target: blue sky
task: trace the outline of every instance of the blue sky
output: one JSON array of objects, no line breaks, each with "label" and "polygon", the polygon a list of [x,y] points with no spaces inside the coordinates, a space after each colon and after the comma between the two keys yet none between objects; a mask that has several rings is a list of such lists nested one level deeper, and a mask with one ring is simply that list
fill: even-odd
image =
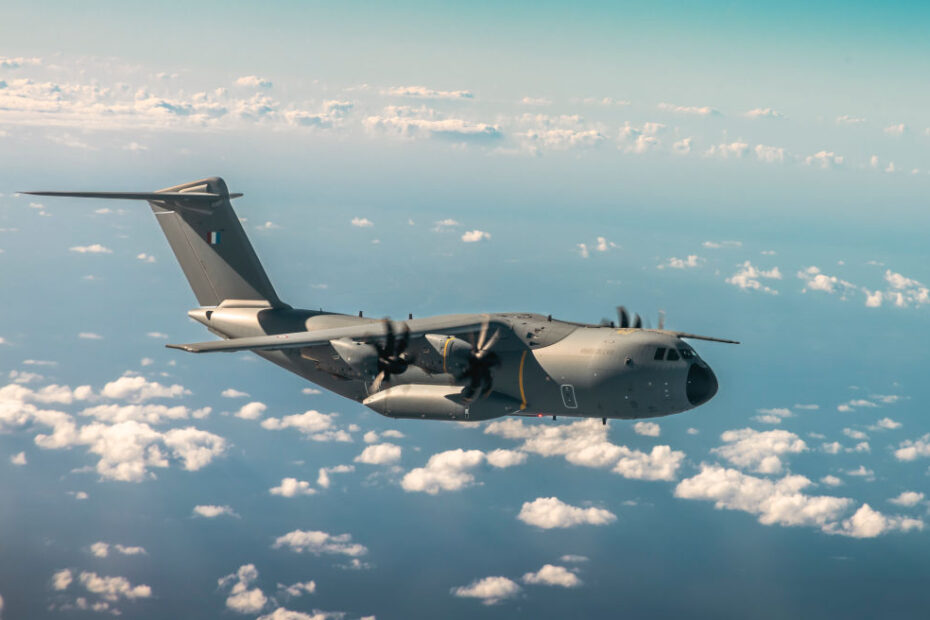
[{"label": "blue sky", "polygon": [[[344,618],[606,616],[921,617],[926,605],[929,436],[924,335],[930,306],[926,252],[930,166],[927,74],[927,10],[922,6],[694,4],[445,4],[178,4],[6,5],[0,31],[0,493],[0,618],[80,618],[120,612],[129,617]],[[473,426],[390,421],[247,355],[188,356],[162,346],[207,337],[184,313],[196,302],[145,205],[40,199],[15,194],[28,189],[149,190],[219,174],[245,196],[234,204],[281,298],[292,304],[374,316],[524,310],[595,323],[621,303],[653,320],[664,309],[672,328],[742,340],[740,347],[696,343],[721,380],[717,398],[695,411],[642,424],[502,420]]]}]

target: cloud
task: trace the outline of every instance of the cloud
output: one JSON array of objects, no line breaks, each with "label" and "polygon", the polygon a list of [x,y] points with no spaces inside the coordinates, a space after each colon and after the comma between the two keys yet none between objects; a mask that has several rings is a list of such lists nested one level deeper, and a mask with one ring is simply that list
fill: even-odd
[{"label": "cloud", "polygon": [[836,155],[835,153],[831,151],[822,150],[812,155],[808,156],[803,160],[806,165],[821,167],[823,169],[828,169],[842,166],[844,163],[844,157]]},{"label": "cloud", "polygon": [[311,440],[325,442],[329,441],[352,442],[351,436],[343,430],[334,428],[333,421],[338,414],[323,414],[315,410],[309,410],[302,414],[296,414],[279,418],[267,418],[260,423],[262,427],[269,430],[281,430],[287,428],[294,428]]},{"label": "cloud", "polygon": [[29,66],[36,66],[42,64],[42,59],[38,57],[0,57],[0,68],[5,69],[17,69]]},{"label": "cloud", "polygon": [[386,89],[382,92],[387,95],[413,98],[430,99],[472,99],[474,96],[472,92],[467,90],[462,90],[446,91],[433,89],[422,86],[399,86]]},{"label": "cloud", "polygon": [[702,464],[700,473],[679,483],[675,490],[675,497],[687,499],[699,499],[713,501],[717,509],[739,510],[757,515],[759,522],[766,525],[799,526],[814,526],[826,530],[834,525],[852,505],[852,499],[826,496],[806,496],[802,491],[813,483],[801,475],[790,475],[775,481],[744,474],[738,470],[714,465]]},{"label": "cloud", "polygon": [[273,545],[274,549],[286,548],[298,553],[311,553],[315,555],[328,554],[356,557],[362,556],[368,553],[368,549],[363,545],[352,542],[352,536],[348,534],[332,535],[322,531],[314,531],[294,530],[276,539]]},{"label": "cloud", "polygon": [[354,462],[373,465],[386,465],[396,463],[401,459],[402,453],[402,448],[394,444],[388,443],[368,445],[354,460]]},{"label": "cloud", "polygon": [[770,146],[758,144],[753,149],[753,150],[758,160],[767,163],[784,163],[786,159],[785,149],[781,147]]},{"label": "cloud", "polygon": [[527,96],[522,98],[520,103],[525,105],[542,106],[546,106],[551,105],[552,101],[544,97],[531,97]]},{"label": "cloud", "polygon": [[148,337],[156,339],[167,339],[168,335],[161,332],[148,332],[147,335]]},{"label": "cloud", "polygon": [[100,576],[94,572],[81,572],[79,578],[81,585],[89,592],[99,595],[107,601],[115,602],[122,598],[133,600],[140,598],[148,598],[152,596],[152,590],[150,586],[142,584],[134,586],[125,578],[118,576],[114,577]]},{"label": "cloud", "polygon": [[711,116],[719,116],[720,112],[712,107],[706,106],[685,106],[662,102],[657,105],[660,110],[681,114],[684,114],[702,116],[706,117]]},{"label": "cloud", "polygon": [[896,497],[888,500],[890,503],[905,507],[911,507],[915,506],[924,500],[925,494],[922,492],[908,491],[904,491]]},{"label": "cloud", "polygon": [[659,265],[659,270],[667,267],[677,269],[681,269],[694,268],[698,267],[705,262],[705,260],[696,255],[689,255],[684,259],[673,257],[669,258],[665,263]]},{"label": "cloud", "polygon": [[229,595],[226,600],[226,605],[230,610],[243,614],[252,614],[260,612],[268,602],[267,598],[259,588],[248,588],[258,577],[258,572],[254,564],[241,565],[236,572],[218,579],[218,587],[225,588],[232,584]]},{"label": "cloud", "polygon": [[578,243],[577,246],[580,256],[585,259],[589,258],[590,254],[587,245],[584,243]]},{"label": "cloud", "polygon": [[353,465],[338,465],[331,467],[324,467],[319,469],[317,483],[322,488],[330,488],[331,482],[329,474],[336,473],[348,473],[356,471]]},{"label": "cloud", "polygon": [[260,418],[267,408],[266,404],[256,401],[254,401],[242,406],[234,415],[239,418],[250,420],[254,420]]},{"label": "cloud", "polygon": [[720,437],[726,444],[712,450],[734,465],[760,473],[773,474],[781,472],[782,468],[781,455],[794,454],[808,450],[806,443],[793,433],[783,430],[758,431],[748,428],[738,430],[727,430]]},{"label": "cloud", "polygon": [[633,426],[634,432],[640,435],[653,437],[657,437],[660,435],[661,429],[657,423],[641,421],[635,423]]},{"label": "cloud", "polygon": [[556,586],[567,588],[573,588],[582,585],[582,581],[575,574],[564,567],[550,564],[545,564],[538,572],[529,572],[523,575],[522,580],[525,584]]},{"label": "cloud", "polygon": [[866,123],[866,118],[852,116],[848,115],[843,115],[836,118],[837,124],[854,125]]},{"label": "cloud", "polygon": [[306,582],[300,582],[287,586],[278,583],[278,588],[291,597],[299,597],[305,594],[311,594],[315,593],[317,587],[315,581],[311,580]]},{"label": "cloud", "polygon": [[912,461],[922,457],[930,457],[930,432],[915,440],[906,440],[900,443],[898,448],[894,453],[895,458],[900,461]]},{"label": "cloud", "polygon": [[527,459],[527,455],[523,452],[501,449],[497,449],[486,454],[486,459],[489,465],[496,468],[507,468],[512,466],[521,465],[525,463]]},{"label": "cloud", "polygon": [[234,389],[235,388],[229,388],[221,391],[221,396],[227,398],[242,398],[250,396],[248,393]]},{"label": "cloud", "polygon": [[54,573],[51,580],[53,590],[58,591],[63,591],[67,589],[73,581],[73,575],[71,569],[63,569]]},{"label": "cloud", "polygon": [[897,307],[908,307],[912,305],[921,305],[930,304],[930,289],[917,280],[904,276],[901,274],[887,269],[884,276],[888,288],[883,294],[883,299],[890,301]]},{"label": "cloud", "polygon": [[178,398],[192,393],[178,383],[167,387],[157,382],[151,382],[140,376],[124,375],[118,379],[107,383],[101,391],[101,396],[111,399],[127,400],[134,403],[138,403],[157,398]]},{"label": "cloud", "polygon": [[316,489],[312,488],[309,482],[296,479],[288,476],[288,478],[283,478],[278,486],[270,488],[269,492],[274,495],[291,498],[300,495],[313,495],[317,493]]},{"label": "cloud", "polygon": [[832,475],[828,475],[821,478],[820,482],[828,486],[837,487],[835,486],[840,486],[844,483],[840,478]]},{"label": "cloud", "polygon": [[766,285],[762,284],[761,280],[766,279],[782,280],[782,275],[777,266],[769,270],[763,270],[755,267],[748,260],[743,263],[738,271],[731,277],[726,279],[726,282],[735,286],[743,290],[757,290],[774,295],[778,295],[778,291],[773,289]]},{"label": "cloud", "polygon": [[471,243],[478,242],[484,240],[488,240],[491,238],[491,234],[487,232],[475,229],[464,233],[461,238],[462,242]]},{"label": "cloud", "polygon": [[118,553],[131,556],[136,555],[146,555],[146,550],[140,546],[126,546],[119,544],[111,545],[108,543],[99,541],[90,545],[90,551],[94,556],[103,558],[108,557],[111,548]]},{"label": "cloud", "polygon": [[193,515],[205,518],[215,518],[221,516],[227,516],[236,517],[240,516],[228,505],[196,505],[193,510]]},{"label": "cloud", "polygon": [[660,146],[661,142],[658,135],[664,132],[665,126],[659,123],[645,123],[642,128],[638,128],[627,122],[619,131],[618,138],[619,148],[627,153],[642,154],[654,150]]},{"label": "cloud", "polygon": [[85,246],[74,246],[70,248],[70,251],[78,253],[99,254],[113,254],[112,250],[98,243],[97,243]]},{"label": "cloud", "polygon": [[773,119],[783,119],[785,115],[780,112],[771,108],[765,107],[767,108],[756,108],[748,111],[743,115],[752,119],[766,118]]},{"label": "cloud", "polygon": [[900,124],[895,124],[885,127],[883,131],[886,135],[893,136],[899,136],[903,135],[908,132],[908,127],[903,123],[898,123]]},{"label": "cloud", "polygon": [[887,430],[894,430],[899,428],[903,425],[901,423],[886,417],[877,421],[873,429],[874,430],[878,429]]},{"label": "cloud", "polygon": [[676,154],[683,155],[688,155],[691,151],[691,146],[693,141],[693,137],[687,137],[673,143],[673,150]]},{"label": "cloud", "polygon": [[605,509],[593,507],[581,508],[567,504],[555,497],[545,498],[541,497],[531,502],[525,502],[522,506],[517,518],[525,523],[544,529],[567,528],[583,524],[598,525],[606,525],[616,520],[616,515]]},{"label": "cloud", "polygon": [[506,577],[498,576],[491,576],[475,581],[468,585],[454,588],[451,591],[454,596],[481,599],[484,605],[493,605],[503,600],[516,596],[521,590],[519,585]]},{"label": "cloud", "polygon": [[820,291],[830,294],[839,293],[842,299],[846,299],[848,295],[859,290],[859,288],[850,282],[843,280],[835,276],[828,276],[820,271],[819,267],[811,266],[797,272],[797,277],[803,281],[805,285],[801,292],[804,293],[811,291]]},{"label": "cloud", "polygon": [[274,86],[272,82],[254,75],[238,77],[235,81],[236,86],[268,89]]},{"label": "cloud", "polygon": [[457,118],[441,118],[435,111],[425,108],[412,109],[404,106],[389,106],[379,115],[373,115],[366,118],[362,123],[369,131],[389,133],[408,138],[424,137],[429,138],[444,138],[458,141],[469,140],[496,140],[503,136],[499,126]]},{"label": "cloud", "polygon": [[764,408],[756,410],[760,415],[754,417],[753,419],[761,423],[776,424],[780,423],[784,418],[794,416],[789,408]]},{"label": "cloud", "polygon": [[853,516],[843,521],[841,525],[832,532],[856,538],[873,538],[894,531],[906,532],[912,530],[922,530],[924,525],[923,520],[900,516],[887,516],[871,508],[868,503],[864,503]]},{"label": "cloud", "polygon": [[373,227],[374,225],[372,221],[366,218],[353,217],[350,223],[352,226],[362,228]]},{"label": "cloud", "polygon": [[710,157],[718,157],[724,159],[734,158],[739,159],[743,158],[750,150],[749,144],[741,141],[733,141],[735,142],[713,145],[705,152],[705,156]]},{"label": "cloud", "polygon": [[81,332],[77,335],[79,339],[92,340],[100,340],[104,337],[94,332]]},{"label": "cloud", "polygon": [[[86,446],[89,453],[100,456],[95,469],[103,479],[138,482],[153,476],[149,468],[168,468],[171,457],[180,462],[186,470],[195,471],[205,466],[226,450],[226,442],[222,437],[192,427],[171,429],[163,432],[155,430],[148,424],[129,419],[113,424],[107,424],[97,421],[80,427],[72,416],[60,411],[39,408],[33,402],[54,402],[67,403],[88,398],[93,394],[89,386],[81,386],[72,390],[64,386],[51,385],[36,391],[17,384],[10,384],[0,389],[0,428],[45,427],[52,431],[38,433],[33,442],[42,449],[63,449],[75,446]],[[187,408],[165,408],[158,411],[144,411],[153,406],[147,406],[131,413],[160,416],[171,414],[186,415]],[[127,413],[121,408],[97,407],[85,410],[85,415],[118,416]]]},{"label": "cloud", "polygon": [[188,419],[189,417],[200,418],[206,417],[211,411],[210,407],[192,410],[183,405],[169,406],[158,404],[137,404],[127,405],[109,404],[89,407],[82,410],[79,415],[91,417],[103,422],[115,423],[128,421],[132,420],[149,424],[160,424],[170,420]]},{"label": "cloud", "polygon": [[742,241],[722,241],[718,242],[712,241],[704,241],[701,246],[710,249],[733,248],[738,248],[743,246]]},{"label": "cloud", "polygon": [[144,253],[140,253],[135,257],[139,260],[146,263],[155,263],[156,261],[155,257],[151,255]]},{"label": "cloud", "polygon": [[401,482],[401,487],[408,492],[423,492],[433,495],[437,494],[441,491],[455,491],[474,483],[474,477],[470,472],[484,461],[485,457],[484,453],[479,450],[470,450],[456,449],[435,454],[431,456],[425,467],[416,468],[406,473]]},{"label": "cloud", "polygon": [[522,420],[509,419],[492,422],[485,428],[484,433],[499,435],[509,439],[524,440],[518,450],[548,457],[562,455],[569,463],[586,467],[605,468],[611,467],[613,472],[631,479],[654,480],[673,480],[685,456],[684,452],[672,450],[668,445],[656,446],[648,453],[613,444],[607,440],[607,427],[594,419],[583,420],[567,424],[536,426],[525,425]]},{"label": "cloud", "polygon": [[24,452],[20,452],[15,454],[10,457],[10,462],[14,465],[19,466],[23,466],[27,464],[27,460]]},{"label": "cloud", "polygon": [[589,561],[589,558],[587,556],[575,554],[567,554],[560,557],[560,561],[568,563],[580,563]]}]

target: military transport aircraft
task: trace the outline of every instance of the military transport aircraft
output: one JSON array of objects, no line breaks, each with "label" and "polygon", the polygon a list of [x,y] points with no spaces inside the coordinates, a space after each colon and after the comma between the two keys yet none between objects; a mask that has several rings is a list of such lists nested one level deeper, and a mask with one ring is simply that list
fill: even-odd
[{"label": "military transport aircraft", "polygon": [[280,301],[229,201],[243,194],[229,193],[224,179],[213,177],[152,192],[23,192],[36,195],[141,200],[148,201],[200,304],[187,314],[223,340],[167,346],[194,353],[250,351],[320,386],[361,403],[379,413],[394,418],[477,421],[509,415],[561,416],[633,419],[670,415],[697,407],[714,397],[719,385],[712,370],[683,339],[737,342],[664,329],[661,317],[658,329],[644,329],[641,318],[618,307],[618,323],[582,324],[531,313],[457,314],[395,321],[321,311],[296,309]]}]

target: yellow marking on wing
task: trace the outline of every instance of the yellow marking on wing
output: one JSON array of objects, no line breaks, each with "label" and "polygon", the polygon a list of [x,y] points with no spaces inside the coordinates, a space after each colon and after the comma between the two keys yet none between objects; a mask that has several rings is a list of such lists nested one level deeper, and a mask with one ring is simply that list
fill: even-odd
[{"label": "yellow marking on wing", "polygon": [[446,364],[447,354],[448,349],[452,341],[450,336],[445,342],[443,348],[443,372],[448,373]]},{"label": "yellow marking on wing", "polygon": [[527,403],[524,388],[524,373],[525,361],[528,351],[529,350],[524,350],[521,357],[519,368],[518,382],[521,401],[520,410],[525,410],[527,407]]}]

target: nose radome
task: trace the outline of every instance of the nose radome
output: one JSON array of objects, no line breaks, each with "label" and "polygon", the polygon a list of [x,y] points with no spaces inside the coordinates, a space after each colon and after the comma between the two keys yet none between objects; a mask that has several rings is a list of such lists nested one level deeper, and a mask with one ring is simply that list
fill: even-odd
[{"label": "nose radome", "polygon": [[687,378],[686,394],[689,401],[695,407],[709,401],[716,393],[718,389],[718,383],[716,378],[709,366],[693,363],[689,371]]}]

